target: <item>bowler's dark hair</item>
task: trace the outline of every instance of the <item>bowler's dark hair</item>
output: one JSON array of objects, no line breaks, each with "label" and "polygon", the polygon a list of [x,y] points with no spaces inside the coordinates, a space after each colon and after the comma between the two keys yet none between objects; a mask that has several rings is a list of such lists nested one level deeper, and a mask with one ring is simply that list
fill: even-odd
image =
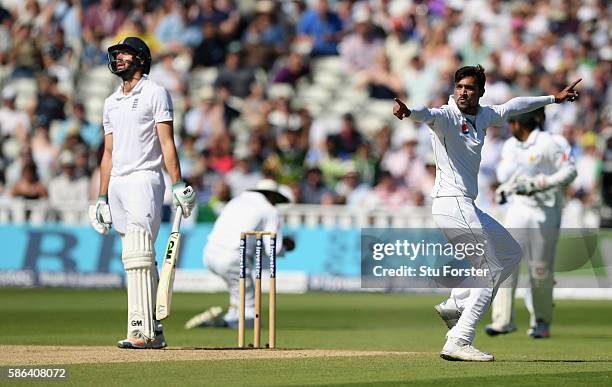
[{"label": "bowler's dark hair", "polygon": [[466,77],[472,76],[477,80],[477,84],[480,90],[484,90],[486,81],[485,69],[479,64],[475,66],[465,66],[458,69],[455,73],[454,80],[456,85],[460,80]]}]

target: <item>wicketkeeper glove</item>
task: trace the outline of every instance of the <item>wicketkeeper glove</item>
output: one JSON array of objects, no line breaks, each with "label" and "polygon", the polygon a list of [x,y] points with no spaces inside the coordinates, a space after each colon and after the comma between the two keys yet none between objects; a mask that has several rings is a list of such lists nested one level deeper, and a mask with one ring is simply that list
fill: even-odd
[{"label": "wicketkeeper glove", "polygon": [[545,175],[540,174],[532,177],[530,176],[519,176],[517,180],[514,184],[514,192],[519,195],[524,195],[529,196],[534,194],[545,190],[549,188],[549,186]]},{"label": "wicketkeeper glove", "polygon": [[180,181],[172,185],[173,191],[173,203],[175,208],[182,207],[183,217],[185,218],[189,217],[196,203],[196,194],[194,190],[191,186],[187,186],[185,182]]},{"label": "wicketkeeper glove", "polygon": [[112,219],[109,205],[108,204],[106,195],[100,195],[96,203],[97,204],[90,205],[88,210],[88,214],[90,222],[95,230],[96,231],[101,234],[104,235],[108,234],[112,225]]}]

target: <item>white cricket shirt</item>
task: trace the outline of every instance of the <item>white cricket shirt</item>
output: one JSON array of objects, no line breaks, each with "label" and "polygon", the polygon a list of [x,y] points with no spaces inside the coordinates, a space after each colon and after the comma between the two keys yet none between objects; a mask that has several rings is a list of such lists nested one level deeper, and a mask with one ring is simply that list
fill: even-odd
[{"label": "white cricket shirt", "polygon": [[[280,253],[282,246],[281,222],[278,209],[267,200],[263,194],[257,192],[245,191],[228,202],[215,222],[213,228],[209,234],[207,243],[205,247],[205,255],[210,256],[233,258],[238,257],[240,242],[240,233],[248,231],[268,231],[277,233],[276,253]],[[254,243],[250,237],[247,246],[247,254],[252,257]],[[269,237],[264,237],[264,245],[266,253],[269,254]]]},{"label": "white cricket shirt", "polygon": [[149,170],[156,171],[161,170],[162,156],[161,147],[155,126],[155,123],[173,121],[173,108],[170,95],[166,90],[149,79],[146,73],[128,95],[124,95],[121,86],[105,100],[103,112],[104,135],[113,134],[112,168],[110,176],[124,176],[137,171]]},{"label": "white cricket shirt", "polygon": [[520,195],[512,195],[510,200],[533,206],[541,206],[548,207],[561,206],[563,202],[563,187],[571,182],[576,176],[576,170],[574,160],[570,153],[571,149],[565,137],[534,129],[523,143],[514,137],[509,138],[503,145],[501,159],[497,169],[498,180],[502,183],[506,182],[515,174],[530,176],[545,175],[547,182],[552,188],[530,196]]},{"label": "white cricket shirt", "polygon": [[411,109],[410,119],[426,123],[432,131],[431,137],[436,164],[436,174],[435,183],[430,197],[466,196],[474,200],[478,194],[477,178],[480,165],[482,148],[486,134],[486,129],[490,126],[500,126],[511,116],[525,113],[554,102],[554,95],[537,97],[517,97],[501,105],[481,106],[475,116],[466,115],[461,112],[451,95],[447,104],[439,108],[427,108]]}]

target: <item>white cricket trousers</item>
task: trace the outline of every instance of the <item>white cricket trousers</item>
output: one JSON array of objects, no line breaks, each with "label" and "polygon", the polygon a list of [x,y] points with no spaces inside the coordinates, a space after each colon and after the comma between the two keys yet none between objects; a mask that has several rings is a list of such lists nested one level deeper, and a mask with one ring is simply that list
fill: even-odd
[{"label": "white cricket trousers", "polygon": [[[204,252],[204,261],[206,266],[215,274],[222,278],[226,284],[228,288],[230,300],[230,306],[225,320],[237,320],[240,303],[239,296],[239,290],[240,270],[239,265],[240,261],[238,252],[227,249],[216,249],[207,245]],[[247,259],[247,264],[245,268],[245,318],[250,319],[254,318],[254,302],[254,282],[252,272],[252,264],[250,259]]]},{"label": "white cricket trousers", "polygon": [[462,243],[470,240],[470,236],[474,236],[473,241],[485,241],[485,252],[484,261],[477,266],[489,269],[491,274],[489,287],[479,288],[452,288],[449,300],[454,302],[457,307],[461,312],[461,316],[456,326],[449,330],[446,336],[465,340],[472,344],[476,331],[476,326],[488,309],[496,291],[502,281],[506,279],[518,266],[522,253],[520,246],[505,228],[493,218],[476,207],[473,200],[467,197],[440,197],[434,199],[432,205],[432,213],[434,221],[444,234],[450,243]]},{"label": "white cricket trousers", "polygon": [[[534,207],[516,200],[509,206],[504,220],[504,224],[519,243],[525,254],[525,260],[529,268],[530,288],[527,289],[525,296],[525,303],[530,315],[530,325],[535,326],[537,320],[542,320],[550,324],[553,316],[554,261],[559,234],[562,211],[561,207]],[[502,329],[514,324],[514,295],[518,280],[518,268],[502,284],[493,302],[492,313],[492,324],[497,328]]]},{"label": "white cricket trousers", "polygon": [[140,228],[149,232],[154,244],[159,231],[165,186],[161,171],[138,171],[125,176],[111,176],[109,184],[108,200],[111,212],[113,225],[117,232],[124,235],[130,226]]}]

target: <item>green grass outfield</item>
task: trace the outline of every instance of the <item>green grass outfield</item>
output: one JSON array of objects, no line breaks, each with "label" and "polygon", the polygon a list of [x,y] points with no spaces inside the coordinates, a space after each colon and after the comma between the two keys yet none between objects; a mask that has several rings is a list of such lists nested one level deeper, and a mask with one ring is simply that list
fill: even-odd
[{"label": "green grass outfield", "polygon": [[[175,362],[68,364],[70,379],[66,382],[54,382],[53,385],[166,385],[173,386],[196,385],[353,385],[384,384],[388,385],[521,386],[526,385],[549,386],[612,386],[612,304],[608,301],[557,301],[553,337],[548,340],[534,340],[526,336],[527,316],[521,301],[518,311],[519,332],[502,337],[490,338],[483,333],[481,324],[475,344],[478,348],[495,353],[497,362],[484,364],[447,362],[438,357],[446,329],[432,310],[433,304],[441,300],[441,296],[401,294],[355,294],[311,293],[303,295],[278,294],[277,347],[291,349],[334,349],[412,352],[406,354],[342,357],[314,357],[285,359],[252,359],[181,361],[181,351],[177,350]],[[123,291],[80,291],[57,289],[0,289],[0,345],[112,346],[125,334],[126,298]],[[174,298],[173,313],[164,326],[169,347],[234,347],[237,340],[236,332],[225,329],[183,330],[182,325],[192,315],[212,305],[225,305],[228,296],[221,294],[178,294]],[[0,379],[0,385],[7,385],[7,380]],[[265,330],[261,338],[268,338]],[[34,385],[44,384],[35,380]]]}]

